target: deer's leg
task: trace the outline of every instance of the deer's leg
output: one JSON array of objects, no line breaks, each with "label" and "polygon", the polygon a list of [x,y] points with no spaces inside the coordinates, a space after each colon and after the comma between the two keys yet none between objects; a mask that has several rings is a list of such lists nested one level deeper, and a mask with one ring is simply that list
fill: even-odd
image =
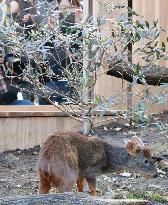
[{"label": "deer's leg", "polygon": [[77,170],[78,169],[72,169],[68,167],[67,168],[68,171],[62,176],[60,178],[59,182],[57,186],[57,191],[60,192],[72,192],[73,187],[76,181],[78,175]]},{"label": "deer's leg", "polygon": [[39,193],[42,194],[47,194],[49,191],[51,187],[49,181],[46,179],[48,178],[46,178],[41,175],[39,175],[40,179],[39,180]]},{"label": "deer's leg", "polygon": [[90,191],[92,196],[96,196],[96,177],[90,177],[92,178],[88,177],[86,179],[89,186]]},{"label": "deer's leg", "polygon": [[85,183],[85,179],[83,178],[78,178],[77,180],[77,184],[78,192],[83,192],[84,185]]},{"label": "deer's leg", "polygon": [[64,192],[72,192],[73,186],[75,182],[75,180],[73,180],[65,179],[67,180],[63,179],[65,180],[61,180],[60,179],[59,184],[56,188],[57,188],[57,192],[61,193]]}]

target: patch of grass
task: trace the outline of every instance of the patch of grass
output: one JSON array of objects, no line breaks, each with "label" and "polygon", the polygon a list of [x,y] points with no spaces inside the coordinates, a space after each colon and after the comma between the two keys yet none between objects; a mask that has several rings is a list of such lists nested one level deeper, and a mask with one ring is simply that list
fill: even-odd
[{"label": "patch of grass", "polygon": [[128,199],[145,199],[145,195],[143,194],[142,194],[135,192],[129,192],[127,196]]},{"label": "patch of grass", "polygon": [[129,192],[129,194],[127,196],[128,199],[146,199],[157,202],[163,203],[167,203],[167,201],[166,197],[163,196],[157,193],[153,192],[147,192],[143,194],[142,193],[134,192]]},{"label": "patch of grass", "polygon": [[163,196],[157,193],[153,192],[149,192],[145,194],[153,201],[159,202],[162,203],[166,203],[167,201],[166,197]]}]

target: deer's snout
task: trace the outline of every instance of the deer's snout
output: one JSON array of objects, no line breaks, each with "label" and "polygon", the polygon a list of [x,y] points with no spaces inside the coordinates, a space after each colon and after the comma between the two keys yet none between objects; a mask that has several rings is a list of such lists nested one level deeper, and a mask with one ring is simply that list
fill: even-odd
[{"label": "deer's snout", "polygon": [[154,176],[154,178],[157,178],[159,176],[157,172]]}]

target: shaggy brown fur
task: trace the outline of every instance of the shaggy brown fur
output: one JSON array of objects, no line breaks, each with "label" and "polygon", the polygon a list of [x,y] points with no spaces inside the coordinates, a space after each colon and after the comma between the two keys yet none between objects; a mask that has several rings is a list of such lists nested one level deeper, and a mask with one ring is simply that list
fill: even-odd
[{"label": "shaggy brown fur", "polygon": [[[89,186],[92,195],[96,195],[96,176],[107,172],[114,171],[118,171],[122,170],[126,167],[131,169],[140,172],[144,175],[149,175],[153,176],[156,172],[154,164],[151,157],[149,147],[148,151],[144,151],[144,149],[134,142],[127,142],[126,148],[114,146],[97,137],[91,137],[85,136],[81,134],[73,132],[58,132],[48,138],[41,149],[39,156],[38,163],[38,169],[40,181],[40,193],[44,194],[49,192],[51,186],[56,187],[58,192],[68,192],[72,191],[73,186],[75,182],[77,183],[78,191],[82,193],[83,189],[85,180],[86,180]],[[147,166],[147,159],[149,162]]]}]

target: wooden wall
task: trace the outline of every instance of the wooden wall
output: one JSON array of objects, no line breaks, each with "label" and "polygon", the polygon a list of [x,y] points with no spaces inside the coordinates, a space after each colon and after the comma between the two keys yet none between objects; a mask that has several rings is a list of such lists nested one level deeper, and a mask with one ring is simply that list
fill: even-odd
[{"label": "wooden wall", "polygon": [[8,150],[14,150],[18,148],[21,149],[25,149],[34,147],[36,145],[42,144],[46,139],[47,137],[57,131],[68,130],[70,130],[79,131],[79,127],[80,127],[77,122],[73,120],[68,117],[52,117],[48,116],[50,117],[31,117],[9,118],[0,118],[0,152],[2,152]]},{"label": "wooden wall", "polygon": [[[163,41],[168,34],[168,17],[167,13],[168,9],[168,1],[166,0],[133,0],[133,10],[137,11],[137,13],[143,16],[150,22],[159,19],[159,25],[166,29],[167,31],[166,33],[161,36],[160,41]],[[98,77],[98,81],[95,87],[95,94],[98,95],[107,97],[111,96],[114,96],[119,93],[128,85],[127,82],[123,81],[120,79],[110,76],[106,76],[108,75],[104,74]],[[133,97],[132,101],[133,105],[135,105],[143,94],[143,86],[139,85],[133,88]],[[154,113],[161,112],[164,110],[168,110],[168,102],[164,104],[154,105],[149,104],[149,109],[150,113]],[[120,97],[124,100],[120,103],[116,106],[114,106],[114,109],[126,109],[127,107],[127,97],[125,92],[124,96],[120,95]],[[153,86],[149,86],[149,91],[152,93],[161,92],[161,93],[166,90],[164,90],[158,87]],[[119,3],[119,1],[117,0],[106,0],[106,2],[112,2]],[[161,62],[161,65],[166,66],[168,66],[168,62]],[[137,56],[134,60],[134,61],[138,61]],[[110,24],[109,27],[110,29]],[[142,94],[137,94],[140,93]]]},{"label": "wooden wall", "polygon": [[[94,90],[95,95],[103,96],[107,97],[114,96],[123,91],[123,89],[127,86],[127,82],[126,82],[121,79],[116,78],[108,75],[106,75],[106,69],[102,69],[101,71],[100,69],[100,73],[104,73],[105,74],[98,75],[98,79]],[[93,4],[94,5],[93,12],[93,16],[100,14],[101,16],[106,15],[104,12],[103,8],[102,10],[103,3],[111,3],[109,2],[119,3],[119,1],[117,0],[105,0],[101,1],[95,0]],[[103,36],[108,35],[109,35],[110,30],[111,26],[110,20],[109,22],[108,20],[102,29]],[[112,109],[119,109],[123,110],[127,109],[127,107],[126,103],[120,103],[112,106]],[[115,16],[118,16],[120,12],[118,10],[106,17],[110,19],[112,18],[115,18]],[[123,102],[124,101],[126,100],[126,96],[122,96],[120,95],[117,97],[122,98]],[[97,11],[99,10],[100,12]]]},{"label": "wooden wall", "polygon": [[57,131],[68,130],[72,130],[77,131],[81,130],[81,124],[67,116],[57,109],[52,106],[38,106],[40,107],[34,106],[0,106],[0,152],[7,151],[7,150],[24,149],[31,148],[37,145],[41,144],[45,141],[47,137]]},{"label": "wooden wall", "polygon": [[[150,23],[154,22],[152,21],[154,20],[158,20],[159,24],[159,26],[165,29],[167,31],[164,33],[162,33],[161,38],[160,36],[159,42],[165,41],[167,36],[168,36],[168,17],[167,13],[168,9],[168,1],[166,0],[133,0],[133,8],[136,12],[144,17]],[[163,104],[159,104],[155,105],[149,104],[149,111],[152,112],[160,112],[164,110],[168,110],[168,100],[167,102]],[[167,90],[165,89],[154,86],[149,86],[149,91],[154,94],[155,93],[161,93]],[[133,90],[134,94],[137,92],[142,92],[143,88],[143,86],[141,85],[137,85]],[[159,63],[161,64],[160,65],[168,67],[168,61],[163,61]],[[134,105],[140,97],[142,95],[138,95],[134,97]],[[137,59],[134,59],[135,62],[137,62],[138,56]]]},{"label": "wooden wall", "polygon": [[[34,146],[42,144],[50,135],[58,131],[82,131],[82,124],[75,120],[67,116],[63,112],[59,110],[54,106],[49,106],[42,106],[0,106],[0,152],[11,150],[33,148]],[[108,120],[112,118],[111,113],[107,113],[103,120]],[[97,118],[95,121],[97,123],[101,120]],[[79,111],[75,110],[76,108],[73,110],[79,114]]]}]

